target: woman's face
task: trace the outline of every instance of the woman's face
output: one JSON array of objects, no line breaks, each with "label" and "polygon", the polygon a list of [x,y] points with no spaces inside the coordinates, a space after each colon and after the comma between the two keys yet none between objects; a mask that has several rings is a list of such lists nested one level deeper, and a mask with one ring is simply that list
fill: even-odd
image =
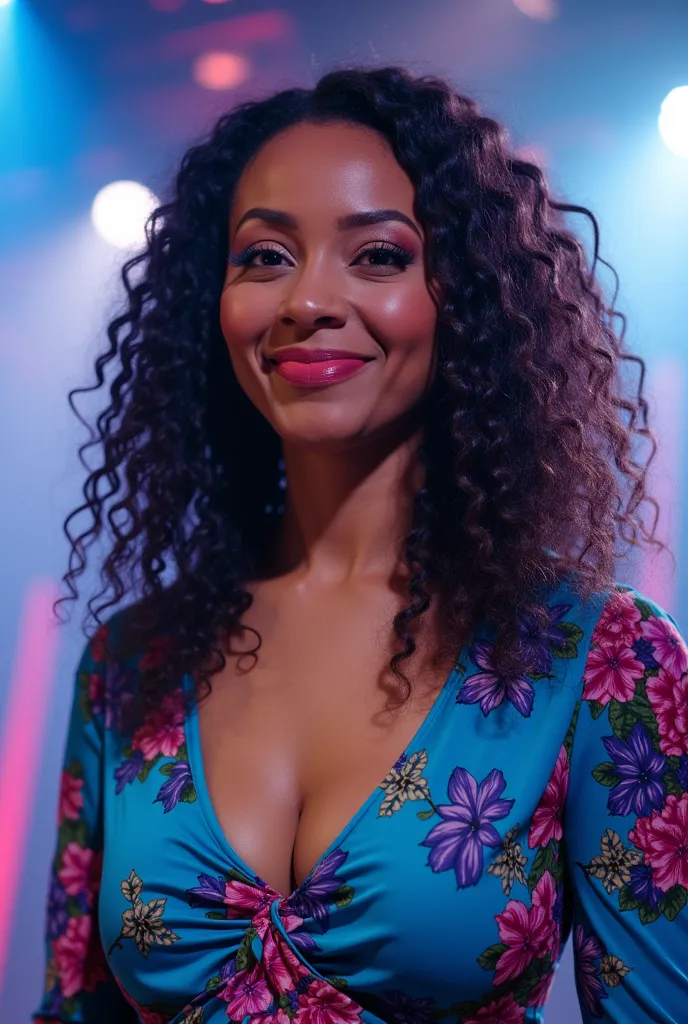
[{"label": "woman's face", "polygon": [[397,426],[422,398],[433,375],[436,307],[425,275],[423,230],[414,215],[414,189],[384,139],[366,128],[339,123],[324,125],[300,124],[271,139],[246,167],[238,183],[230,214],[230,260],[221,302],[221,323],[236,376],[250,399],[287,443],[330,449],[347,447]]}]

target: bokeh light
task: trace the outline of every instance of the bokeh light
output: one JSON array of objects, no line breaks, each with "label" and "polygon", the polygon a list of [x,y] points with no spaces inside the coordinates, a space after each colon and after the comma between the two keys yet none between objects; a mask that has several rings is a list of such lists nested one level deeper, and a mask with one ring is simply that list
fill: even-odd
[{"label": "bokeh light", "polygon": [[684,159],[688,159],[688,85],[673,89],[662,102],[658,123],[660,134],[667,148],[676,155]]},{"label": "bokeh light", "polygon": [[210,4],[220,4],[230,2],[230,0],[203,0],[203,2]]},{"label": "bokeh light", "polygon": [[143,185],[134,181],[123,181],[112,182],[99,191],[92,204],[91,219],[96,230],[109,244],[121,249],[132,249],[145,243],[145,225],[148,218],[159,202],[155,195]]},{"label": "bokeh light", "polygon": [[558,8],[556,0],[513,0],[514,6],[523,14],[533,19],[543,21],[550,21],[557,17],[558,12]]},{"label": "bokeh light", "polygon": [[196,82],[204,88],[212,90],[230,90],[244,83],[249,78],[251,71],[250,61],[242,55],[228,52],[208,52],[199,56],[195,61],[193,67],[193,75]]},{"label": "bokeh light", "polygon": [[0,0],[0,7],[8,6],[11,2],[11,0]]}]

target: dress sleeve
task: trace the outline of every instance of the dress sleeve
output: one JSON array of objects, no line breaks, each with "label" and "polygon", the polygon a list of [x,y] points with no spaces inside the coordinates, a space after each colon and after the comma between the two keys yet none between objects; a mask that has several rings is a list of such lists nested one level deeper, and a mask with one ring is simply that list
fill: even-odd
[{"label": "dress sleeve", "polygon": [[654,603],[630,588],[618,588],[607,601],[595,627],[584,671],[582,698],[573,746],[564,832],[568,874],[573,892],[573,941],[578,995],[585,1024],[600,1020],[623,1024],[646,1022],[669,1024],[688,1020],[688,737],[688,649],[672,617]]},{"label": "dress sleeve", "polygon": [[97,911],[102,859],[102,803],[104,712],[106,681],[104,658],[107,634],[105,626],[88,645],[78,667],[59,796],[57,846],[51,869],[46,920],[46,980],[42,1001],[32,1020],[38,1024],[53,1022],[80,1022],[84,1024],[134,1024],[138,1018],[121,993],[107,965],[99,937]]}]

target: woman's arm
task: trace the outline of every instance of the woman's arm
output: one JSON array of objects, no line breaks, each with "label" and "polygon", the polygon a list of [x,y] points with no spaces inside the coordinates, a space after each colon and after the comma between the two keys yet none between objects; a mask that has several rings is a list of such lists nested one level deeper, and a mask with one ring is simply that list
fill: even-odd
[{"label": "woman's arm", "polygon": [[583,698],[574,739],[564,835],[567,867],[574,891],[573,934],[577,988],[585,1024],[600,1020],[623,1024],[650,1022],[669,1024],[688,1019],[688,649],[673,620],[663,610],[634,591],[622,590],[611,596],[595,629],[584,675]]},{"label": "woman's arm", "polygon": [[120,991],[106,962],[98,932],[97,911],[102,859],[102,771],[104,715],[106,683],[104,657],[105,632],[101,631],[86,648],[77,671],[76,684],[63,768],[59,803],[57,847],[51,869],[46,926],[47,965],[45,987],[41,1003],[33,1018],[36,1023],[81,1021],[85,1024],[135,1024],[137,1016]]}]

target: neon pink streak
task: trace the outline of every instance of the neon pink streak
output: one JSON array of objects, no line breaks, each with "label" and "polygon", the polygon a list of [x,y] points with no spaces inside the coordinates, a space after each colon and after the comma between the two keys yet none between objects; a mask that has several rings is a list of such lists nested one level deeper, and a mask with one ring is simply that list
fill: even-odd
[{"label": "neon pink streak", "polygon": [[58,646],[57,630],[53,622],[52,605],[57,595],[57,589],[53,581],[35,580],[28,587],[21,614],[15,657],[0,740],[0,804],[4,820],[0,835],[0,991],[3,983],[15,904],[19,890],[27,841],[33,813],[34,796]]},{"label": "neon pink streak", "polygon": [[[678,549],[680,539],[683,450],[681,442],[685,429],[684,405],[686,397],[686,374],[683,360],[665,357],[657,362],[650,378],[651,422],[658,438],[658,451],[649,473],[649,492],[661,506],[656,535],[672,549],[680,566],[680,553]],[[670,555],[649,550],[642,559],[638,589],[673,615],[676,610],[676,582]],[[651,509],[647,508],[647,514],[651,521]]]}]

